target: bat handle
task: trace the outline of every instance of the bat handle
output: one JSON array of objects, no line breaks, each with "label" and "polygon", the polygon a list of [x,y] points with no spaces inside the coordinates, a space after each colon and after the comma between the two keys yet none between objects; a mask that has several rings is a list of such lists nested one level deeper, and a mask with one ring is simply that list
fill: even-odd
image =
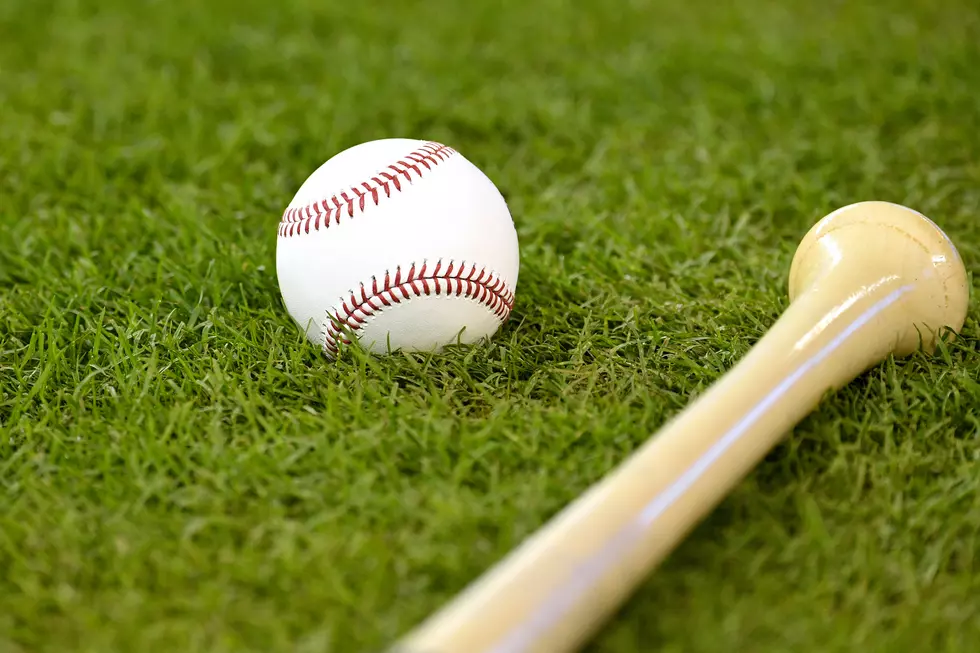
[{"label": "bat handle", "polygon": [[920,343],[931,349],[942,326],[960,330],[969,304],[966,271],[952,243],[929,219],[905,207],[874,201],[840,209],[815,225],[800,244],[790,275],[791,306],[745,358],[619,466],[396,646],[395,653],[568,653],[577,649],[666,555],[796,423],[811,411],[828,390],[843,385],[890,354],[911,353]]}]

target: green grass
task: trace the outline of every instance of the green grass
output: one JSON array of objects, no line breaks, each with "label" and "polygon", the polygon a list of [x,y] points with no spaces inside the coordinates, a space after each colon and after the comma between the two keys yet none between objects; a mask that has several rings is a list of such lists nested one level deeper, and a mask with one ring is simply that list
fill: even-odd
[{"label": "green grass", "polygon": [[[787,268],[800,237],[816,220],[840,205],[871,198],[905,203],[930,215],[954,237],[971,272],[980,260],[980,15],[976,2],[778,2],[497,0],[377,3],[239,0],[6,0],[0,4],[0,641],[0,653],[156,651],[377,652],[443,603],[612,467],[740,358],[785,310]],[[890,360],[826,400],[690,535],[590,646],[595,653],[766,651],[976,651],[980,646],[980,373],[977,311],[974,303],[963,334],[944,356]],[[295,189],[322,160],[357,142],[391,136],[438,139],[457,148],[495,180],[509,202],[521,237],[521,276],[513,319],[490,344],[437,356],[351,357],[333,364],[302,340],[281,304],[275,276],[276,221]]]}]

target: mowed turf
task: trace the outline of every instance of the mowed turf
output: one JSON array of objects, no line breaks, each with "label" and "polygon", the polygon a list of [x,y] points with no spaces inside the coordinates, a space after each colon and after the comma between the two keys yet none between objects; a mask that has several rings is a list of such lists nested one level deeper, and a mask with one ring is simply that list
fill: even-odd
[{"label": "mowed turf", "polygon": [[[812,223],[840,205],[871,198],[905,203],[937,220],[956,241],[971,273],[980,261],[980,10],[968,0],[859,3],[534,1],[426,2],[4,0],[0,13],[0,652],[375,652],[437,608],[598,479],[744,355],[787,307],[786,278],[794,248]],[[980,368],[976,303],[961,336],[935,355],[888,361],[825,400],[678,548],[589,647],[590,652],[975,651],[980,648]],[[276,225],[295,189],[327,157],[360,141],[393,136],[434,139],[454,146],[489,175],[507,197],[520,234],[522,263],[513,318],[490,344],[432,356],[348,357],[334,364],[303,341],[280,301],[275,272]]]}]

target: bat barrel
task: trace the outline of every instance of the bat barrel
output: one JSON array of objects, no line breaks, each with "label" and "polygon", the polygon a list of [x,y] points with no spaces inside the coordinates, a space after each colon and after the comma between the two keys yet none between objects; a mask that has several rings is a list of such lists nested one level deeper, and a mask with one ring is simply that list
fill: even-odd
[{"label": "bat barrel", "polygon": [[[922,215],[885,203],[863,203],[855,210],[838,212],[821,221],[802,242],[791,271],[791,306],[745,358],[611,473],[585,493],[463,593],[398,644],[396,653],[565,653],[579,648],[677,543],[757,464],[785,433],[814,408],[828,390],[842,385],[892,353],[910,351],[912,340],[931,348],[940,326],[961,328],[967,306],[965,268],[945,235]],[[867,251],[871,236],[877,253]]]}]

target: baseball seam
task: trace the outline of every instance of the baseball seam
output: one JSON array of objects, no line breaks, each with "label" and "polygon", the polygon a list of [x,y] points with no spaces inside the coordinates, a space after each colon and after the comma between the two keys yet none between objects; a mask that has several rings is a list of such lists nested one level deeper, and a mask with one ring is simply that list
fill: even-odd
[{"label": "baseball seam", "polygon": [[324,351],[332,357],[338,354],[340,343],[351,344],[351,339],[345,333],[353,336],[375,316],[387,308],[421,296],[442,296],[462,298],[478,302],[495,314],[502,324],[508,319],[514,303],[514,293],[499,274],[473,263],[446,261],[439,259],[432,270],[426,260],[419,266],[414,263],[404,273],[401,266],[396,267],[394,273],[386,271],[382,277],[372,276],[369,284],[361,283],[358,291],[352,291],[349,298],[341,298],[341,306],[328,313],[324,329]]},{"label": "baseball seam", "polygon": [[330,197],[297,207],[287,208],[282,217],[278,228],[279,237],[292,237],[329,228],[331,224],[339,224],[344,215],[350,218],[365,211],[369,201],[376,206],[381,202],[382,195],[389,199],[393,192],[402,192],[404,182],[412,183],[455,155],[456,151],[449,147],[435,142],[427,142],[422,146],[377,172],[374,176]]}]

